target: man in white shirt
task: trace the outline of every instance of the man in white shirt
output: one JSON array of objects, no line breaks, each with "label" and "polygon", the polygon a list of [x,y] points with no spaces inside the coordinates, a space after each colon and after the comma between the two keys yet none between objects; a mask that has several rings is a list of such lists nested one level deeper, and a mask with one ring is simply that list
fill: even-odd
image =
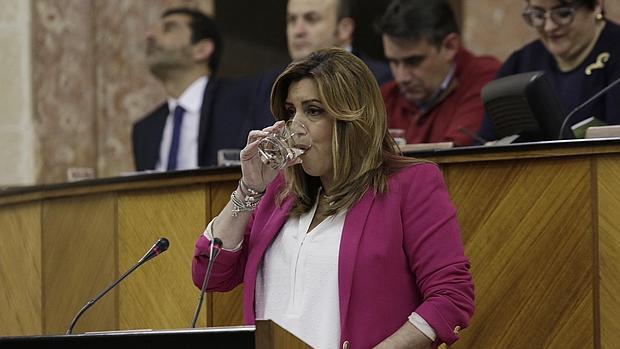
[{"label": "man in white shirt", "polygon": [[184,8],[174,8],[166,11],[158,23],[147,33],[147,62],[152,73],[163,85],[167,95],[167,101],[133,125],[132,139],[135,165],[138,171],[147,170],[170,171],[216,165],[217,150],[227,148],[241,149],[245,144],[248,131],[256,127],[247,115],[247,93],[243,91],[240,84],[214,77],[221,55],[221,37],[215,23],[211,18],[196,10]]}]

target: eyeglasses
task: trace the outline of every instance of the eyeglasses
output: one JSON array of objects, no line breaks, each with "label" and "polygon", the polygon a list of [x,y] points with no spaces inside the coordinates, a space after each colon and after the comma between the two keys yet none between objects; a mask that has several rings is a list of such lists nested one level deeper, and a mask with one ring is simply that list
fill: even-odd
[{"label": "eyeglasses", "polygon": [[536,8],[527,7],[522,14],[524,19],[527,24],[534,27],[539,28],[543,27],[547,18],[547,12],[549,12],[549,17],[556,25],[561,26],[566,26],[572,23],[576,9],[576,6],[564,6],[560,7],[554,8],[548,11],[544,11]]}]

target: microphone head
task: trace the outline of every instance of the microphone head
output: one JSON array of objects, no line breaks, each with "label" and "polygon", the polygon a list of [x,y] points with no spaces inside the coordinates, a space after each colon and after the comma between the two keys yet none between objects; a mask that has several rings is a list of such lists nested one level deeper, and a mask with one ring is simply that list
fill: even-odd
[{"label": "microphone head", "polygon": [[142,258],[140,261],[142,263],[147,261],[165,251],[169,248],[169,242],[167,238],[163,237],[159,238],[156,242]]},{"label": "microphone head", "polygon": [[166,237],[162,237],[156,242],[155,247],[159,252],[159,253],[163,252],[167,250],[169,246],[169,241]]}]

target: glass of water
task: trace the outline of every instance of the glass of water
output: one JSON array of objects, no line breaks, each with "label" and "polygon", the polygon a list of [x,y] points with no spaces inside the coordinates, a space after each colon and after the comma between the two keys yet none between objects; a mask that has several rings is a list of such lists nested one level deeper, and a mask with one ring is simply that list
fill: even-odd
[{"label": "glass of water", "polygon": [[284,127],[280,129],[278,133],[272,133],[259,142],[258,146],[258,150],[260,157],[264,164],[275,170],[279,170],[283,168],[308,150],[312,146],[311,138],[306,128],[301,122],[291,119],[286,122]]}]

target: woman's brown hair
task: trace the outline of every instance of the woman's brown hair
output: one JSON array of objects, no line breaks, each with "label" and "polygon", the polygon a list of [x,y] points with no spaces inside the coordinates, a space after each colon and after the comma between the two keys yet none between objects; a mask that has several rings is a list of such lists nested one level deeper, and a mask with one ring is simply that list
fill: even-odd
[{"label": "woman's brown hair", "polygon": [[[421,161],[411,158],[403,157],[393,139],[388,133],[386,110],[377,82],[365,63],[351,53],[339,48],[331,48],[317,51],[305,58],[291,63],[277,79],[273,86],[271,94],[271,110],[277,120],[286,120],[287,116],[284,106],[287,98],[290,85],[306,78],[313,79],[317,84],[319,96],[328,115],[335,119],[332,141],[333,185],[325,200],[330,201],[323,215],[331,215],[356,203],[367,190],[371,189],[382,195],[387,189],[387,179],[390,173],[408,165]],[[310,210],[314,203],[321,179],[307,175],[299,164],[285,169],[286,189],[281,193],[280,200],[291,193],[298,198],[290,215],[299,215]]]}]

